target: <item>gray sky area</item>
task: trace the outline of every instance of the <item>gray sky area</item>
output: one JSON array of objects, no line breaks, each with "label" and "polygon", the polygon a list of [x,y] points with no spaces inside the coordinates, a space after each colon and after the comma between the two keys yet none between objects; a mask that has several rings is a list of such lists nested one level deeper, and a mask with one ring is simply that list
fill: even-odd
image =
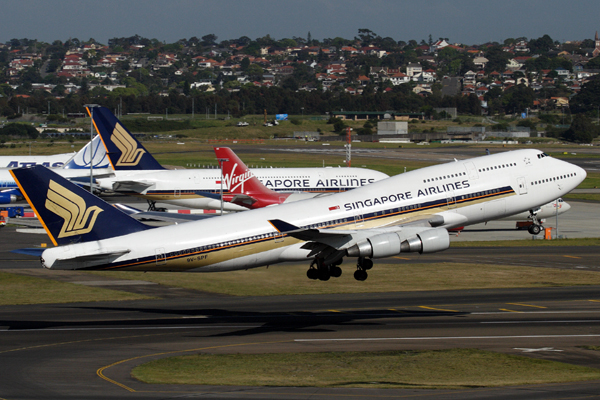
[{"label": "gray sky area", "polygon": [[0,0],[0,43],[15,38],[27,38],[48,42],[77,38],[83,41],[93,38],[105,45],[109,38],[138,35],[171,43],[180,39],[215,34],[219,41],[246,36],[255,39],[269,34],[274,39],[298,37],[306,38],[309,32],[314,39],[342,37],[348,39],[356,37],[360,28],[369,29],[378,35],[406,41],[413,39],[418,41],[446,37],[453,43],[476,44],[519,37],[537,38],[547,34],[558,41],[593,39],[595,32],[600,29],[600,0],[505,0],[501,1],[477,0],[209,0]]}]

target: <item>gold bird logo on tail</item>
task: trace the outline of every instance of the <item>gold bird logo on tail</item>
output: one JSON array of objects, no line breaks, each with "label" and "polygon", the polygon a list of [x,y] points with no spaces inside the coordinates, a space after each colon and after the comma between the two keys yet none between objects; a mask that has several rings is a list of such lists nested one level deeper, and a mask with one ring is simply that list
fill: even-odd
[{"label": "gold bird logo on tail", "polygon": [[87,207],[84,199],[71,191],[50,179],[45,207],[50,211],[65,219],[58,238],[60,238],[89,233],[92,230],[99,213],[104,210],[97,206]]},{"label": "gold bird logo on tail", "polygon": [[145,152],[145,150],[137,148],[136,142],[124,128],[118,123],[117,123],[113,132],[111,139],[117,148],[122,152],[116,164],[118,166],[136,166]]}]

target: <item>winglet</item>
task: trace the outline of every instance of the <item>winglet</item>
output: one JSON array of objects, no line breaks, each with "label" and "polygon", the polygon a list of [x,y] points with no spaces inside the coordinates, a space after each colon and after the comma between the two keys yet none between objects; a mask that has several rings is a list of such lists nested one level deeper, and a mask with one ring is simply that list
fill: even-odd
[{"label": "winglet", "polygon": [[30,167],[14,169],[10,171],[23,194],[48,234],[54,245],[62,245],[106,239],[152,228],[132,218],[85,190],[44,167],[38,165]]},{"label": "winglet", "polygon": [[103,142],[114,170],[160,170],[164,169],[158,162],[114,115],[111,111],[104,107],[95,107],[93,110],[93,123]]}]

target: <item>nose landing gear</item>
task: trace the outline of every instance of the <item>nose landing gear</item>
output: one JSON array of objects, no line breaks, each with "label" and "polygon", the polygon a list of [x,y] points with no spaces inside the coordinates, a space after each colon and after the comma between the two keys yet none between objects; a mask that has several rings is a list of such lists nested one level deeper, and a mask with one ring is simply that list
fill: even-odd
[{"label": "nose landing gear", "polygon": [[536,210],[530,210],[530,217],[533,223],[533,224],[528,227],[528,232],[533,235],[536,235],[540,233],[543,228],[543,227],[536,214],[540,210],[538,209]]}]

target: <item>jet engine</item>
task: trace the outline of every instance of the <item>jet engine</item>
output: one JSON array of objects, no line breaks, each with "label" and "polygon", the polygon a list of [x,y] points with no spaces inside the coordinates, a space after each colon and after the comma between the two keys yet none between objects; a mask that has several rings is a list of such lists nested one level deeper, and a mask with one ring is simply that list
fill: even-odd
[{"label": "jet engine", "polygon": [[442,228],[434,228],[425,230],[407,238],[402,236],[402,232],[383,233],[366,239],[357,243],[346,250],[347,255],[351,257],[370,258],[381,258],[393,256],[405,252],[409,252],[430,253],[444,250],[449,247],[449,236],[447,230]]},{"label": "jet engine", "polygon": [[18,197],[17,193],[21,194],[17,191],[12,190],[8,191],[0,192],[0,204],[8,204],[16,202],[18,198]]}]

